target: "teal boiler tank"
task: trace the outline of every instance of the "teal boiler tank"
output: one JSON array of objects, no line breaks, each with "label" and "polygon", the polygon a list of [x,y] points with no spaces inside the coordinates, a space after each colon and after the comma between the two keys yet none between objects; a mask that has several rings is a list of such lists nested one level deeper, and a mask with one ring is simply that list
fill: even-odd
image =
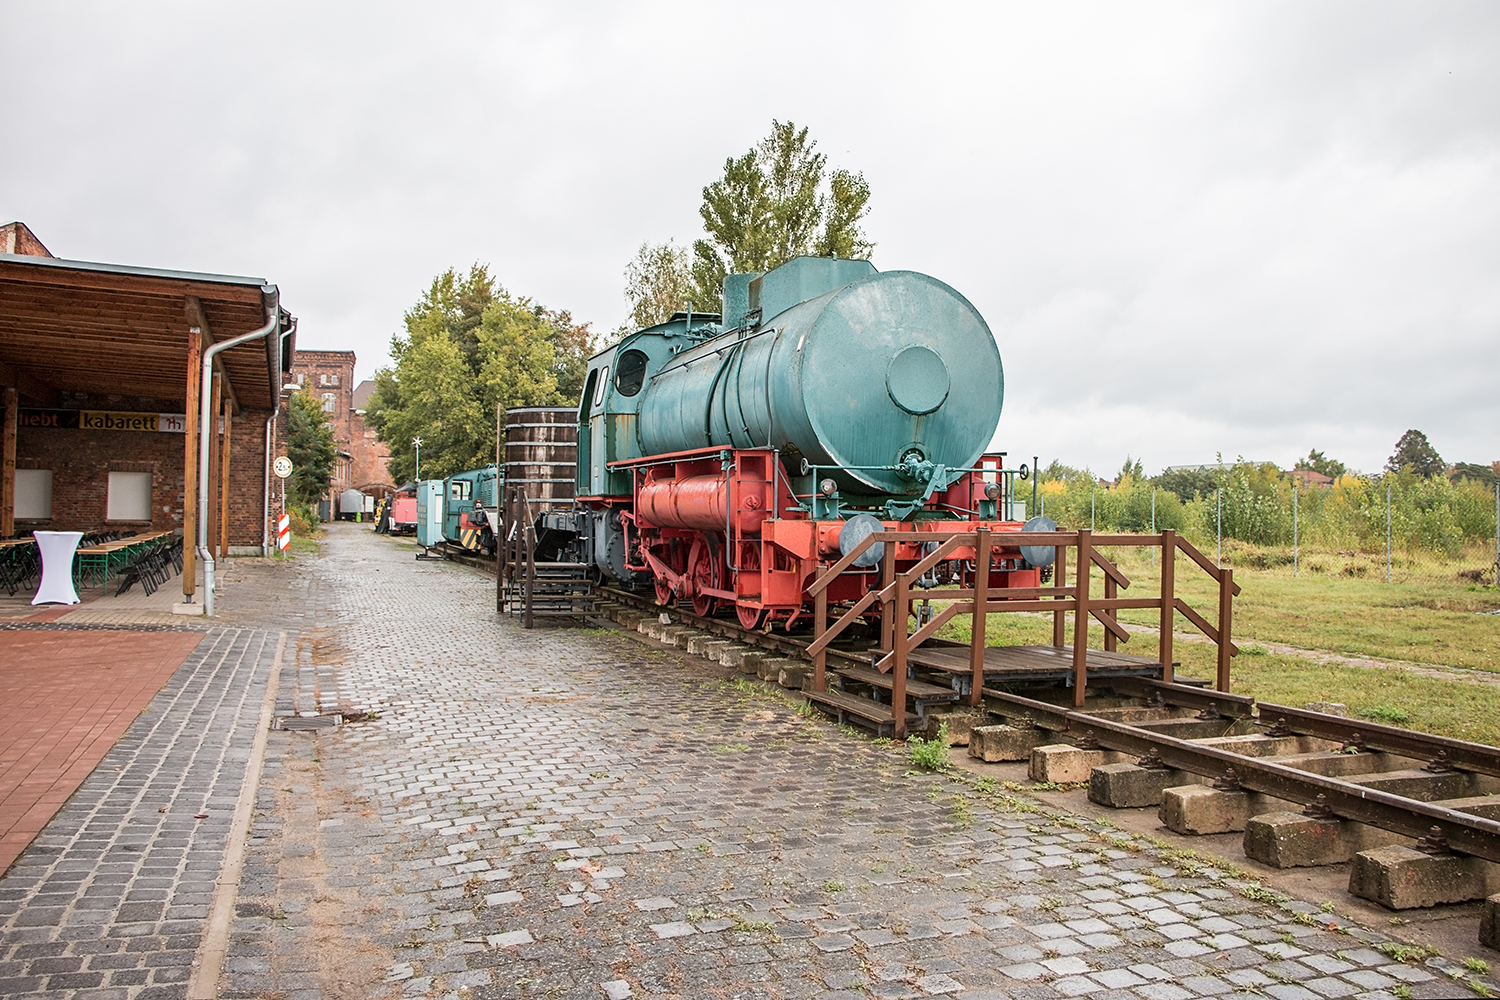
[{"label": "teal boiler tank", "polygon": [[777,447],[795,470],[798,457],[827,471],[843,491],[861,495],[914,495],[928,489],[920,469],[973,467],[990,443],[1003,406],[1003,371],[996,340],[978,311],[958,292],[935,278],[912,271],[877,272],[868,262],[800,257],[763,276],[731,276],[725,287],[725,325],[742,327],[677,354],[652,376],[639,404],[637,429],[642,455],[711,447]]}]

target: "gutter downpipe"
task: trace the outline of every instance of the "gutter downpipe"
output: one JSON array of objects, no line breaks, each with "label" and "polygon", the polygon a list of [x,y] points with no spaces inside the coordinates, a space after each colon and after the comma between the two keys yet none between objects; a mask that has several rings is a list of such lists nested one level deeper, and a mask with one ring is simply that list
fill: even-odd
[{"label": "gutter downpipe", "polygon": [[[200,397],[197,553],[204,567],[204,591],[203,606],[207,617],[214,617],[215,563],[208,546],[208,482],[211,440],[217,433],[217,414],[210,414],[212,402],[212,362],[218,354],[234,346],[264,338],[279,328],[279,291],[275,285],[262,285],[263,305],[268,307],[269,318],[264,327],[210,346],[203,352]],[[210,432],[210,420],[215,422]]]},{"label": "gutter downpipe", "polygon": [[264,452],[263,515],[263,531],[262,558],[269,557],[269,513],[271,504],[272,426],[279,411],[279,391],[278,393],[278,406],[271,413],[266,422]]}]

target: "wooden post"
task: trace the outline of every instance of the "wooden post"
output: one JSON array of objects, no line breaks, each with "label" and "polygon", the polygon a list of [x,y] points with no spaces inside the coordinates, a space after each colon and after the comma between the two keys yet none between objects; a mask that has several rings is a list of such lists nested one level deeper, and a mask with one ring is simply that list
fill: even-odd
[{"label": "wooden post", "polygon": [[974,606],[971,631],[971,672],[972,676],[970,704],[976,707],[981,704],[985,657],[987,645],[986,622],[990,575],[991,555],[991,534],[988,528],[978,528],[976,532],[976,552],[974,582]]},{"label": "wooden post", "polygon": [[14,387],[4,387],[3,444],[0,444],[0,538],[11,538],[15,532],[14,510],[16,497],[15,481],[16,477],[18,417],[18,390]]},{"label": "wooden post", "polygon": [[[895,533],[886,533],[886,539],[883,543],[880,584],[882,591],[895,582]],[[882,603],[881,612],[881,636],[880,649],[884,651],[894,650],[894,623],[896,602],[893,595],[891,600]]]},{"label": "wooden post", "polygon": [[[495,403],[495,513],[500,519],[494,530],[504,534],[507,523],[505,500],[505,472],[504,451],[505,415],[505,403]],[[495,615],[505,611],[505,538],[495,538]]]},{"label": "wooden post", "polygon": [[[819,590],[815,597],[814,622],[814,635],[815,641],[822,638],[826,631],[827,605],[827,587]],[[827,690],[826,681],[826,649],[821,649],[814,655],[814,677],[813,690],[821,692]]]},{"label": "wooden post", "polygon": [[183,557],[182,590],[185,599],[189,604],[195,593],[196,573],[198,443],[201,374],[203,346],[201,329],[195,326],[189,330],[185,413],[186,419],[183,506]]},{"label": "wooden post", "polygon": [[[1055,588],[1066,588],[1067,546],[1060,545],[1055,548],[1054,574],[1053,579]],[[1060,649],[1065,645],[1065,611],[1059,610],[1053,613],[1053,646]]]},{"label": "wooden post", "polygon": [[521,532],[524,542],[524,551],[522,555],[526,568],[525,578],[524,625],[528,630],[534,627],[533,605],[535,585],[534,541],[531,537],[531,530],[528,525]]},{"label": "wooden post", "polygon": [[220,476],[220,435],[222,424],[222,376],[218,373],[213,373],[211,380],[210,426],[205,430],[209,440],[209,463],[207,483],[208,508],[207,513],[207,544],[209,552],[218,560],[216,552],[219,539],[220,509],[217,496]]},{"label": "wooden post", "polygon": [[[1118,585],[1114,577],[1108,573],[1104,574],[1104,595],[1106,599],[1116,598]],[[1106,627],[1104,635],[1104,650],[1112,652],[1117,650],[1117,638],[1113,631]],[[1116,620],[1117,612],[1113,609],[1106,609],[1103,614],[1112,621]]]},{"label": "wooden post", "polygon": [[907,659],[909,639],[909,590],[908,575],[904,573],[896,575],[892,618],[894,625],[894,654],[892,700],[893,738],[904,739],[906,735],[906,712],[905,708]]},{"label": "wooden post", "polygon": [[1217,662],[1217,690],[1228,693],[1230,689],[1230,667],[1233,645],[1231,641],[1233,584],[1231,568],[1220,569],[1219,579],[1220,590],[1219,594],[1218,623],[1219,638]]},{"label": "wooden post", "polygon": [[1073,705],[1081,708],[1084,704],[1087,680],[1087,649],[1089,618],[1089,591],[1092,560],[1091,529],[1079,529],[1078,534],[1078,548],[1076,573],[1075,610],[1073,652],[1074,678]]},{"label": "wooden post", "polygon": [[229,537],[229,510],[231,442],[233,407],[224,399],[223,416],[222,456],[220,462],[219,491],[220,489],[218,526],[219,560],[228,559]]},{"label": "wooden post", "polygon": [[1177,547],[1176,530],[1168,529],[1162,532],[1162,551],[1160,589],[1161,606],[1159,628],[1159,657],[1162,667],[1162,680],[1168,683],[1174,683],[1173,651],[1173,629],[1175,621],[1175,554]]}]

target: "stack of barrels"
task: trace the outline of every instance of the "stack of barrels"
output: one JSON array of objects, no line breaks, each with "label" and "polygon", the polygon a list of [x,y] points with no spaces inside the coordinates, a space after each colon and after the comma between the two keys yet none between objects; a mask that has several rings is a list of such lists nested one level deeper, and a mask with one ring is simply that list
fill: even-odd
[{"label": "stack of barrels", "polygon": [[571,507],[575,493],[577,470],[577,410],[573,407],[523,407],[508,409],[504,414],[502,536],[497,552],[500,563],[498,568],[497,611],[518,613],[527,629],[533,626],[534,617],[573,616],[589,613],[593,610],[592,589],[585,566],[535,562],[535,539],[531,527],[539,513],[550,507]]},{"label": "stack of barrels", "polygon": [[520,407],[506,410],[504,433],[504,479],[507,499],[518,491],[525,497],[533,513],[548,506],[565,505],[575,496],[577,447],[577,409],[573,407]]}]

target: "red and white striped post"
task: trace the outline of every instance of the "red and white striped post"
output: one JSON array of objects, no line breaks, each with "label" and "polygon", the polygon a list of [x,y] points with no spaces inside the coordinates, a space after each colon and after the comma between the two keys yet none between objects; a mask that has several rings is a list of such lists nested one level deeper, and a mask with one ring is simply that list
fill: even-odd
[{"label": "red and white striped post", "polygon": [[284,554],[289,546],[290,534],[289,517],[285,512],[279,515],[277,523],[277,545],[279,550]]}]

